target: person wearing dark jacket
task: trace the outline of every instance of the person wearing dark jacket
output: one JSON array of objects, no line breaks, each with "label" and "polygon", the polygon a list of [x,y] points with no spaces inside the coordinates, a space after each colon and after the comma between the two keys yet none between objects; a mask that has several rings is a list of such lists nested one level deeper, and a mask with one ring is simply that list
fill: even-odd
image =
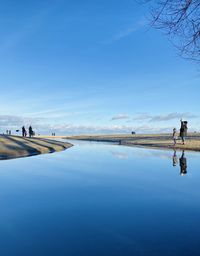
[{"label": "person wearing dark jacket", "polygon": [[185,139],[187,135],[187,128],[188,130],[187,125],[187,121],[182,121],[182,119],[179,121],[181,121],[180,136],[182,140],[183,146],[185,143]]},{"label": "person wearing dark jacket", "polygon": [[26,130],[24,126],[22,128],[22,137],[25,137],[26,135]]},{"label": "person wearing dark jacket", "polygon": [[33,135],[33,130],[31,126],[29,128],[29,137],[31,138]]}]

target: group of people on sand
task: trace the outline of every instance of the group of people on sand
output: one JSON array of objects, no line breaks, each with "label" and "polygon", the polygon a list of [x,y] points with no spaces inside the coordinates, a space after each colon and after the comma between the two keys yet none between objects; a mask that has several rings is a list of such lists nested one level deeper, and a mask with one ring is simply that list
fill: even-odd
[{"label": "group of people on sand", "polygon": [[[33,132],[32,126],[29,126],[28,131],[30,139],[34,134],[34,130]],[[23,126],[22,129],[22,137],[27,137],[27,132],[25,126]]]},{"label": "group of people on sand", "polygon": [[[187,121],[182,121],[182,119],[180,120],[181,124],[179,136],[181,138],[183,146],[185,143],[185,139],[186,141],[188,127],[187,126]],[[178,134],[176,128],[174,128],[173,131],[173,135],[174,147],[177,143],[178,137]]]}]

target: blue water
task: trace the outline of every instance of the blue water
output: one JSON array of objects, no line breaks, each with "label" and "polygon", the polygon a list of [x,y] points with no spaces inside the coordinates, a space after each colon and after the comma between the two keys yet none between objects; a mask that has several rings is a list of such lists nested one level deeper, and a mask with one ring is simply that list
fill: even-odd
[{"label": "blue water", "polygon": [[99,255],[103,256],[150,255],[200,255],[200,157],[199,153],[186,152],[184,156],[187,162],[186,173],[180,175],[181,171],[179,160],[183,152],[177,152],[174,167],[173,160],[174,152],[127,147],[100,143],[75,142],[75,146],[63,152],[11,160],[0,161],[0,255],[41,256],[47,255],[66,256],[93,256]]}]

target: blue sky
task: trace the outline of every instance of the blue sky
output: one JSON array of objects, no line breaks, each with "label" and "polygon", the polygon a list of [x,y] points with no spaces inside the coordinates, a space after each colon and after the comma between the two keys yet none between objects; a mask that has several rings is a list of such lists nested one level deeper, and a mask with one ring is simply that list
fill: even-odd
[{"label": "blue sky", "polygon": [[200,73],[199,68],[196,64],[181,58],[166,36],[148,25],[148,9],[146,5],[141,5],[132,0],[119,1],[115,0],[93,0],[21,1],[0,1],[0,85],[1,89],[0,116],[0,131],[2,132],[8,129],[15,129],[32,124],[37,133],[50,133],[54,131],[58,134],[91,133],[108,133],[129,132],[133,130],[139,133],[169,131],[174,127],[179,127],[179,118],[189,119],[189,126],[191,130],[200,130],[200,114],[198,109]]}]

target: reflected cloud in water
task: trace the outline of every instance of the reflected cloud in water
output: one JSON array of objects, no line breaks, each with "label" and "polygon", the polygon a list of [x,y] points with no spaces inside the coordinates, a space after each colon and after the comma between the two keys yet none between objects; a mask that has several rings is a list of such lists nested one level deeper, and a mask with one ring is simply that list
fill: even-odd
[{"label": "reflected cloud in water", "polygon": [[128,159],[129,155],[128,157],[128,153],[124,153],[116,151],[115,153],[115,151],[111,151],[111,154],[115,157],[119,159]]},{"label": "reflected cloud in water", "polygon": [[154,157],[156,158],[167,159],[171,159],[171,153],[170,155],[168,151],[158,151],[154,149],[147,149],[132,147],[127,147],[129,148],[122,146],[124,147],[120,148],[122,150],[117,149],[116,151],[113,150],[109,152],[114,156],[119,159],[124,159],[133,158],[137,156],[137,157],[141,158],[145,158],[145,159]]},{"label": "reflected cloud in water", "polygon": [[[153,149],[142,151],[144,150],[140,150],[136,151],[134,148],[134,152],[130,150],[132,149],[133,151],[133,147],[128,150],[124,151],[124,147],[122,151],[113,151],[115,150],[110,151],[111,154],[118,159],[125,160],[130,159],[136,156],[140,158],[146,158],[144,159],[151,158],[159,158],[165,160],[173,158],[172,159],[172,163],[173,167],[181,168],[180,169],[180,175],[183,176],[187,174],[187,160],[185,151],[180,152],[179,150],[178,153],[175,149],[173,152],[173,154],[171,157],[171,152],[169,151],[159,151],[159,152]],[[192,153],[188,152],[189,155],[192,155],[190,154]]]}]

